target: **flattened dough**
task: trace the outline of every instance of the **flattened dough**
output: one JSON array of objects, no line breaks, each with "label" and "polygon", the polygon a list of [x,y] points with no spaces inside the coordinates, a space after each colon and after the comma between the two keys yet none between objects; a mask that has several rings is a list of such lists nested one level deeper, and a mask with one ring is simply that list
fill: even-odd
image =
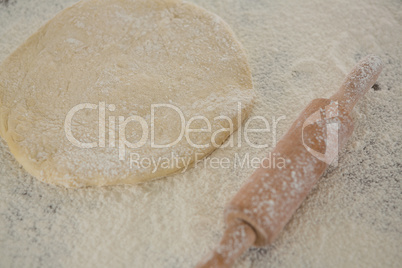
[{"label": "flattened dough", "polygon": [[[89,0],[80,2],[58,14],[5,60],[0,67],[0,133],[14,155],[27,171],[41,181],[67,187],[99,186],[121,184],[134,184],[167,175],[183,168],[187,164],[208,155],[217,147],[212,144],[211,134],[224,127],[230,130],[220,132],[215,138],[216,144],[221,145],[247,116],[252,105],[253,88],[251,75],[245,54],[242,47],[226,24],[218,17],[194,5],[177,0]],[[211,131],[193,133],[189,136],[193,144],[206,146],[198,149],[183,138],[176,144],[168,148],[155,148],[151,144],[151,108],[152,104],[167,104],[178,108],[187,121],[195,116],[204,116],[211,124]],[[165,145],[174,141],[181,133],[182,125],[178,112],[168,107],[155,108],[154,135],[154,144]],[[135,144],[145,138],[145,144],[137,149],[124,146],[124,160],[121,160],[122,148],[119,142],[119,118],[124,120],[133,116],[141,117],[149,125],[148,133],[143,133],[143,127],[138,121],[127,122],[125,134],[128,142]],[[97,144],[92,148],[82,148],[67,138],[65,125],[66,117],[73,108],[85,103],[93,105],[77,111],[72,118],[71,131],[75,140],[87,144]],[[171,159],[171,166],[157,166],[146,163],[152,159]],[[204,120],[194,120],[191,129],[208,128]],[[100,126],[103,103],[105,104],[105,124]],[[238,105],[240,101],[242,112],[238,121]],[[99,140],[105,132],[105,145]],[[229,128],[230,124],[226,117],[232,119],[233,129]],[[134,160],[148,159],[140,163]],[[177,157],[179,163],[172,164]],[[221,120],[213,120],[220,115]]]}]

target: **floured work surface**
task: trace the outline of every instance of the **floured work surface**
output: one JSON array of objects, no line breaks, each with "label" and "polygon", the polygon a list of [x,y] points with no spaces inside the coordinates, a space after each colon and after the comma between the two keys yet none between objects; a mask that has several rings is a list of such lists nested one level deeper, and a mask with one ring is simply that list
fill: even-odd
[{"label": "floured work surface", "polygon": [[[339,1],[324,3],[317,0],[305,1],[301,4],[296,1],[199,1],[195,3],[221,16],[231,27],[247,50],[258,98],[252,116],[259,115],[269,119],[271,132],[249,134],[254,143],[269,144],[269,148],[256,149],[244,144],[240,147],[230,147],[215,151],[208,159],[228,159],[233,163],[223,168],[216,168],[209,160],[184,173],[136,186],[125,186],[71,190],[48,186],[32,178],[15,162],[3,140],[0,151],[0,253],[1,267],[26,265],[46,267],[131,266],[156,267],[187,267],[193,265],[216,245],[223,232],[223,207],[241,186],[253,170],[252,166],[235,164],[236,156],[242,160],[249,153],[249,158],[265,156],[272,147],[272,143],[285,132],[301,110],[314,98],[330,96],[338,89],[344,77],[359,59],[368,54],[378,54],[386,64],[377,84],[359,104],[354,115],[356,126],[355,132],[340,157],[338,167],[331,167],[293,217],[276,243],[269,248],[249,250],[238,263],[236,267],[397,267],[401,261],[401,160],[401,64],[402,52],[400,47],[402,26],[401,1]],[[27,38],[59,11],[73,3],[69,1],[34,1],[29,3],[10,0],[7,7],[0,6],[0,56],[2,61]],[[278,121],[275,133],[273,120]]]}]

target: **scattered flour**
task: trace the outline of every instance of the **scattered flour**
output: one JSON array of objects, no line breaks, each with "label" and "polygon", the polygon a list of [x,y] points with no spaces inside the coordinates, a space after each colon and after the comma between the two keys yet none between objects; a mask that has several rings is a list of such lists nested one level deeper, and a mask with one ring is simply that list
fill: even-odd
[{"label": "scattered flour", "polygon": [[[281,136],[310,100],[319,97],[329,97],[338,89],[344,77],[359,59],[368,54],[379,54],[385,65],[376,87],[367,94],[355,109],[355,132],[339,159],[339,166],[330,168],[296,213],[279,238],[271,247],[247,251],[236,265],[240,267],[398,267],[402,261],[402,203],[401,199],[402,149],[401,131],[402,97],[402,3],[398,0],[343,0],[331,1],[307,0],[302,2],[293,0],[276,1],[256,0],[197,0],[193,2],[219,15],[230,25],[248,51],[258,98],[253,114],[268,117],[287,117],[278,123],[277,136]],[[194,265],[217,244],[224,230],[223,215],[224,207],[253,171],[252,167],[221,169],[198,167],[170,177],[137,186],[125,186],[71,190],[49,186],[30,177],[14,160],[5,144],[2,140],[0,146],[0,266],[65,267],[126,267],[188,267]],[[2,60],[56,13],[75,2],[66,0],[9,0],[8,5],[0,4],[0,60]],[[265,155],[269,150],[244,147],[219,149],[211,157],[225,157],[234,158],[235,154]],[[272,133],[261,133],[256,137],[259,141],[271,144],[273,138]]]}]

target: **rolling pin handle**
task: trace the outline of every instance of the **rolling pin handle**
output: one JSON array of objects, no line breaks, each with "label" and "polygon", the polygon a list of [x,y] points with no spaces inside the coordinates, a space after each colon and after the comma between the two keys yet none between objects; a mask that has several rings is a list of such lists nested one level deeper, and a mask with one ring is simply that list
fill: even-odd
[{"label": "rolling pin handle", "polygon": [[231,267],[235,262],[249,247],[253,245],[256,238],[256,234],[252,227],[246,223],[241,220],[234,220],[230,224],[225,231],[223,236],[219,244],[215,250],[209,255],[205,259],[205,260],[197,265],[196,268],[227,268]]},{"label": "rolling pin handle", "polygon": [[338,101],[340,108],[344,114],[350,114],[356,104],[366,93],[374,84],[377,80],[382,70],[383,66],[382,60],[378,56],[374,55],[368,55],[357,63],[357,64],[345,79],[340,88],[330,99],[334,101]]}]

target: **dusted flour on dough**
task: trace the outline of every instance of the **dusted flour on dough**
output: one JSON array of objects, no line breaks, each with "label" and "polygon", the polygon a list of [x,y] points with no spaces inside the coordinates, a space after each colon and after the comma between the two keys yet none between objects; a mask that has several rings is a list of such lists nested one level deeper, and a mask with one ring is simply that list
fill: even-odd
[{"label": "dusted flour on dough", "polygon": [[[0,134],[5,139],[13,154],[26,170],[41,181],[68,187],[132,184],[163,176],[183,168],[210,153],[225,141],[249,113],[254,92],[250,73],[245,53],[227,25],[217,16],[191,4],[176,0],[142,0],[128,1],[84,0],[61,12],[44,26],[4,61],[0,68]],[[186,129],[206,129],[206,131],[187,135]],[[232,121],[232,127],[226,117]]]},{"label": "dusted flour on dough", "polygon": [[[385,64],[375,89],[369,91],[356,107],[354,113],[355,131],[340,158],[338,167],[332,167],[312,191],[272,247],[250,250],[236,263],[235,268],[298,267],[318,268],[327,267],[399,267],[402,260],[401,190],[402,144],[401,140],[402,82],[402,5],[400,0],[335,0],[331,1],[311,0],[194,0],[193,2],[221,16],[232,28],[247,51],[258,97],[252,114],[267,117],[270,121],[286,115],[277,125],[277,139],[287,130],[304,107],[314,98],[331,96],[339,87],[346,75],[360,58],[368,54],[377,54]],[[132,186],[73,189],[54,187],[41,183],[27,174],[14,159],[4,142],[0,142],[0,267],[194,267],[196,263],[216,246],[224,231],[223,214],[224,205],[230,200],[253,171],[250,166],[220,169],[201,165],[163,179]],[[61,10],[72,4],[73,0],[9,0],[8,8],[0,5],[0,60],[2,61],[43,24]],[[257,149],[245,146],[215,150],[207,159],[239,156],[262,157],[271,149]],[[273,143],[272,133],[258,133],[255,141]]]}]

